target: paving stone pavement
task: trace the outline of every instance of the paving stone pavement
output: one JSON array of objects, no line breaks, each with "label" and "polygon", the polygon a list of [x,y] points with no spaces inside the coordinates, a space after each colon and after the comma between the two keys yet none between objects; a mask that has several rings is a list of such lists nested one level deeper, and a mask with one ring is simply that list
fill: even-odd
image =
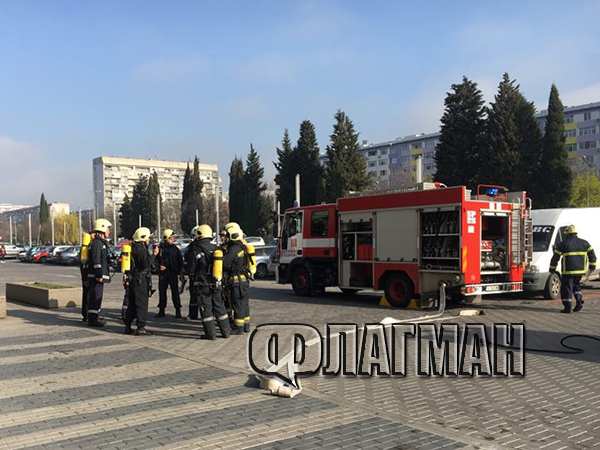
[{"label": "paving stone pavement", "polygon": [[[580,356],[527,353],[525,378],[453,377],[419,377],[410,368],[406,377],[331,377],[315,376],[303,379],[304,393],[293,399],[276,398],[257,388],[247,364],[247,337],[201,341],[199,322],[175,320],[172,316],[162,320],[150,319],[150,327],[157,333],[150,337],[124,336],[119,320],[122,289],[115,283],[107,289],[104,313],[110,323],[102,331],[85,327],[75,309],[51,311],[8,303],[9,318],[0,322],[0,449],[41,448],[171,448],[248,448],[265,449],[362,448],[395,449],[510,448],[584,449],[600,447],[600,354],[597,343],[575,340],[569,343],[586,349]],[[259,281],[252,290],[252,324],[283,322],[309,323],[320,329],[329,322],[375,323],[388,316],[405,319],[421,316],[424,311],[402,311],[379,307],[375,297],[346,298],[332,291],[318,298],[300,299],[271,281]],[[527,327],[527,347],[555,348],[562,337],[570,333],[599,335],[600,297],[596,289],[587,292],[584,314],[560,315],[560,303],[520,298],[487,300],[482,305],[487,315],[452,320],[457,323],[524,323]],[[75,272],[68,268],[26,266],[30,276],[45,282]],[[414,354],[414,340],[408,342],[408,354]],[[20,264],[13,268],[27,281]],[[8,279],[5,271],[0,274],[0,284]],[[446,313],[453,316],[459,310],[451,309]]]}]

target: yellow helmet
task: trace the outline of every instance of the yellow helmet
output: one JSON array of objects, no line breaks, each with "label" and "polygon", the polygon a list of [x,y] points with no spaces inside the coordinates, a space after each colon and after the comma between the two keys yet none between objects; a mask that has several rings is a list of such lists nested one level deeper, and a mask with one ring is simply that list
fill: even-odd
[{"label": "yellow helmet", "polygon": [[175,234],[173,230],[171,229],[165,229],[162,236],[163,240],[166,242]]},{"label": "yellow helmet", "polygon": [[94,224],[94,226],[93,231],[98,232],[106,233],[106,232],[112,225],[108,220],[104,219],[97,219]]},{"label": "yellow helmet", "polygon": [[235,222],[231,222],[231,223],[226,224],[224,228],[226,235],[227,238],[233,241],[241,241],[243,237],[243,232],[239,225]]},{"label": "yellow helmet", "polygon": [[195,238],[196,237],[199,239],[212,238],[213,232],[210,226],[204,224],[197,227],[196,234]]},{"label": "yellow helmet", "polygon": [[571,225],[567,226],[564,232],[564,234],[568,235],[572,234],[576,234],[578,233],[576,228],[574,225]]},{"label": "yellow helmet", "polygon": [[139,227],[135,232],[133,236],[133,241],[136,242],[143,242],[150,238],[151,234],[150,230],[148,228],[144,227]]}]

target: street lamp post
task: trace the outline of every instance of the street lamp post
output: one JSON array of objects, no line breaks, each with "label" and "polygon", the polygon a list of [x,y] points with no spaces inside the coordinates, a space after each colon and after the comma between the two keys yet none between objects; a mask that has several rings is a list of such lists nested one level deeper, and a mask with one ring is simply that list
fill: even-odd
[{"label": "street lamp post", "polygon": [[588,159],[588,156],[580,156],[582,157],[578,157],[578,161],[583,164],[586,168],[587,192],[587,207],[590,207],[590,171],[592,166]]}]

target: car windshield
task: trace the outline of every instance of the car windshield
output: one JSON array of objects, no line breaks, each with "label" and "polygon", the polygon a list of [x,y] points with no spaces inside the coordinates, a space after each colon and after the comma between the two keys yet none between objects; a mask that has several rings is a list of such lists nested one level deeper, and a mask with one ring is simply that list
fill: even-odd
[{"label": "car windshield", "polygon": [[540,225],[533,227],[533,252],[544,252],[549,249],[551,240],[555,226],[548,226]]}]

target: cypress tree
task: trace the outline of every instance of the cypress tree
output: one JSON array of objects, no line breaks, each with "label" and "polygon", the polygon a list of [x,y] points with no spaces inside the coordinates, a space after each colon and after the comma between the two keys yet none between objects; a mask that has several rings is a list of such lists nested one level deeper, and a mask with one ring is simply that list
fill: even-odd
[{"label": "cypress tree", "polygon": [[296,172],[294,166],[294,154],[289,136],[288,130],[285,129],[281,149],[277,148],[277,161],[273,163],[277,172],[274,180],[278,187],[276,193],[277,199],[280,203],[282,211],[293,206],[295,195],[294,191],[295,187],[294,177]]},{"label": "cypress tree", "polygon": [[260,236],[270,232],[271,211],[265,193],[267,186],[262,180],[264,173],[264,169],[261,165],[259,156],[251,143],[249,154],[246,161],[246,169],[244,173],[244,182],[245,192],[243,208],[243,220],[240,224],[243,230],[247,235]]},{"label": "cypress tree", "polygon": [[[157,171],[155,171],[149,177],[146,195],[146,209],[145,214],[146,222],[145,220],[146,226],[152,230],[158,230],[158,224],[157,198],[160,198],[160,188]],[[162,211],[162,200],[161,198],[160,203],[161,213]]]},{"label": "cypress tree", "polygon": [[229,220],[240,224],[244,222],[244,199],[245,195],[244,176],[244,168],[242,160],[236,157],[232,162],[229,174],[230,181],[229,194]]},{"label": "cypress tree", "polygon": [[[189,199],[191,190],[191,172],[190,167],[188,163],[184,176],[182,195],[182,199],[180,211],[180,225],[185,234],[191,232],[191,228],[188,228],[189,224],[189,221],[186,217],[186,205]],[[194,219],[194,226],[195,224],[195,217]]]},{"label": "cypress tree", "polygon": [[147,197],[148,179],[146,176],[140,175],[140,176],[134,187],[131,201],[132,221],[132,228],[137,229],[139,225],[139,216],[142,215],[142,226],[148,227],[146,214],[148,206],[147,205]]},{"label": "cypress tree", "polygon": [[131,204],[129,197],[125,195],[123,202],[120,208],[119,229],[123,237],[128,238],[132,238],[136,228],[137,228],[137,224],[134,219]]},{"label": "cypress tree", "polygon": [[45,195],[44,193],[41,194],[40,203],[40,209],[39,216],[40,224],[43,224],[48,222],[50,218],[50,215],[49,206],[46,200]]},{"label": "cypress tree", "polygon": [[519,160],[512,189],[517,190],[525,190],[533,198],[537,197],[538,185],[538,179],[541,173],[542,141],[542,137],[540,129],[535,117],[536,110],[533,102],[529,102],[521,93],[518,93],[517,99],[517,107],[515,113],[515,121],[518,137],[518,145],[517,149],[519,156]]},{"label": "cypress tree", "polygon": [[445,99],[445,110],[441,120],[441,137],[435,151],[436,173],[434,179],[450,186],[465,185],[473,189],[475,183],[474,181],[479,170],[478,165],[478,155],[481,149],[485,128],[485,117],[486,111],[482,94],[476,83],[463,76],[462,83],[458,84],[453,84]]},{"label": "cypress tree", "polygon": [[538,198],[533,199],[535,208],[555,208],[568,206],[573,183],[573,176],[568,164],[568,153],[565,142],[564,129],[564,108],[559,96],[558,88],[552,83],[549,99],[548,112],[546,119],[545,133],[542,142],[543,151],[541,161],[541,168],[539,181]]},{"label": "cypress tree", "polygon": [[200,177],[199,160],[197,155],[194,160],[193,171],[186,170],[186,174],[184,177],[184,189],[186,189],[186,198],[182,201],[181,216],[181,225],[184,232],[189,233],[194,226],[196,226],[196,211],[198,211],[198,220],[201,225],[203,221],[203,205],[202,196],[203,182]]},{"label": "cypress tree", "polygon": [[359,133],[355,132],[353,123],[342,110],[338,110],[334,116],[336,121],[333,132],[330,136],[330,143],[326,149],[328,160],[325,179],[326,199],[332,203],[338,198],[346,195],[351,191],[361,191],[371,186],[371,178],[367,175],[365,160],[361,153],[358,139]]},{"label": "cypress tree", "polygon": [[[308,120],[304,120],[300,126],[299,138],[294,152],[294,156],[296,171],[300,176],[301,183],[300,192],[300,200],[302,205],[313,205],[321,202],[324,194],[322,186],[323,169],[319,161],[319,150],[314,125]],[[293,189],[296,184],[292,183]]]},{"label": "cypress tree", "polygon": [[499,85],[498,92],[488,112],[487,133],[486,145],[481,148],[478,164],[480,168],[476,182],[485,184],[502,185],[512,190],[515,181],[517,168],[519,164],[519,137],[515,118],[518,102],[518,88],[514,80],[510,80],[509,75],[505,73]]}]

